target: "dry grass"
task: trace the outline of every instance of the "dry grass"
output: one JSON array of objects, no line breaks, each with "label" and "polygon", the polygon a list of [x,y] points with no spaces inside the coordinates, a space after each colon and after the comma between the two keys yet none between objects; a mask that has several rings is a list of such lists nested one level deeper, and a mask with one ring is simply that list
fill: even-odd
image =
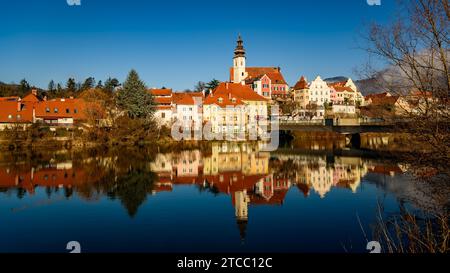
[{"label": "dry grass", "polygon": [[380,208],[375,229],[375,236],[382,246],[383,252],[388,253],[450,253],[450,249],[449,242],[450,238],[449,219],[448,211],[440,215],[433,215],[421,218],[410,213],[404,211],[399,215],[385,219]]}]

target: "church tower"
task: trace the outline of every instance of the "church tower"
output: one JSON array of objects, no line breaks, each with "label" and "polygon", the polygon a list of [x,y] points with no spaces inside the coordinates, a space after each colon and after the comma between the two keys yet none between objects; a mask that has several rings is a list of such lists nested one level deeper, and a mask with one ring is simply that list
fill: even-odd
[{"label": "church tower", "polygon": [[241,35],[239,35],[237,43],[237,46],[234,52],[233,65],[233,82],[236,83],[242,83],[246,79],[248,75],[246,71],[246,63],[245,50],[243,45],[243,41],[241,37]]}]

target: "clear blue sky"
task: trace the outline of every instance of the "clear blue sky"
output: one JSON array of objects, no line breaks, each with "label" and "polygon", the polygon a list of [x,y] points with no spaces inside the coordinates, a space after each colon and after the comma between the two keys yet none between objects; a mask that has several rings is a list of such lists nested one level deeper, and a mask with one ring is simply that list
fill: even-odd
[{"label": "clear blue sky", "polygon": [[384,22],[393,14],[395,0],[382,0],[382,6],[369,6],[365,0],[278,0],[266,1],[204,0],[162,1],[124,0],[81,0],[81,6],[68,6],[65,0],[37,0],[33,1],[17,0],[12,1],[0,0],[0,81],[11,83],[25,78],[32,84],[46,89],[49,80],[65,83],[68,77],[75,77],[78,82],[91,75],[100,81],[109,76],[116,77],[122,82],[131,68],[135,68],[149,87],[171,87],[177,90],[192,88],[198,80],[207,81],[213,78],[227,81],[237,34],[242,34],[247,52],[247,62],[249,66],[280,66],[287,80],[292,86],[301,75],[305,75],[310,79],[319,74],[324,77],[337,76],[354,76],[353,71],[367,60],[366,53],[358,48],[360,32],[364,31],[364,25],[373,22]]}]

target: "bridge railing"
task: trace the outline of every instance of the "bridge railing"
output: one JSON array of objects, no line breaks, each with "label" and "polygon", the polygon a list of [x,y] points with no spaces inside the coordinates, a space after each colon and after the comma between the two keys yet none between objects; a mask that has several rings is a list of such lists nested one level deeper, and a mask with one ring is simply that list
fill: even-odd
[{"label": "bridge railing", "polygon": [[279,123],[281,125],[293,125],[316,126],[324,126],[325,124],[325,120],[281,120],[280,118]]}]

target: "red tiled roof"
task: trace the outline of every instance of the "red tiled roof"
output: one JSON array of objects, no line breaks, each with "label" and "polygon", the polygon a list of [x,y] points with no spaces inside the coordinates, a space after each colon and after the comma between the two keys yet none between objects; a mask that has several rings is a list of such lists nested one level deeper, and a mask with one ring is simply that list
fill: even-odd
[{"label": "red tiled roof", "polygon": [[170,97],[157,97],[153,99],[156,104],[166,104],[170,105],[172,102],[172,98]]},{"label": "red tiled roof", "polygon": [[[86,118],[85,116],[86,104],[83,99],[59,99],[57,100],[43,101],[35,105],[36,113],[36,117],[43,118],[72,118],[75,120],[82,120]],[[57,109],[57,112],[54,111]]]},{"label": "red tiled roof", "polygon": [[[232,83],[221,83],[206,99],[204,103],[205,105],[212,104],[216,104],[222,107],[228,105],[237,105],[241,104],[245,101],[267,101],[267,99],[259,95],[255,92],[248,86],[240,84]],[[223,98],[223,103],[219,103],[219,98]],[[236,101],[234,104],[232,101],[235,97]]]},{"label": "red tiled roof", "polygon": [[[246,71],[248,74],[248,78],[253,79],[259,78],[263,76],[263,75],[267,75],[271,80],[273,85],[274,84],[286,84],[286,82],[282,74],[281,73],[279,68],[275,67],[246,67]],[[230,68],[230,81],[234,81],[234,68]]]},{"label": "red tiled roof", "polygon": [[195,105],[195,101],[194,98],[201,98],[203,97],[203,93],[199,92],[193,92],[189,93],[185,92],[187,93],[173,93],[173,102],[178,105]]},{"label": "red tiled roof", "polygon": [[27,103],[15,101],[0,101],[0,123],[27,123],[33,121],[33,103]]},{"label": "red tiled roof", "polygon": [[271,79],[272,83],[273,84],[286,84],[286,82],[281,72],[277,71],[278,72],[272,72],[265,74]]},{"label": "red tiled roof", "polygon": [[334,88],[336,92],[343,92],[347,91],[348,92],[352,92],[353,94],[354,90],[349,87],[341,86],[338,85],[334,86],[330,86]]},{"label": "red tiled roof", "polygon": [[[230,100],[229,96],[225,95],[213,95],[215,96],[210,96],[205,100],[204,105],[210,105],[215,104],[223,108],[227,106],[233,106],[244,105],[244,103],[239,98],[233,97]],[[233,98],[235,99],[233,102]]]},{"label": "red tiled roof", "polygon": [[149,92],[154,96],[171,96],[173,92],[172,93],[172,89],[150,89]]},{"label": "red tiled roof", "polygon": [[17,96],[12,96],[10,97],[0,97],[0,101],[18,101],[19,99],[19,97]]},{"label": "red tiled roof", "polygon": [[156,106],[156,109],[159,110],[171,110],[172,108],[172,106],[168,105],[160,105]]},{"label": "red tiled roof", "polygon": [[34,94],[33,93],[29,93],[29,94],[25,96],[22,100],[24,102],[39,102],[39,101],[38,97]]},{"label": "red tiled roof", "polygon": [[294,90],[298,90],[309,89],[308,84],[304,76],[302,76],[299,81],[295,84],[294,89]]},{"label": "red tiled roof", "polygon": [[394,105],[397,101],[399,98],[399,96],[392,96],[385,92],[385,93],[376,94],[372,94],[365,96],[366,100],[371,100],[373,105]]}]

